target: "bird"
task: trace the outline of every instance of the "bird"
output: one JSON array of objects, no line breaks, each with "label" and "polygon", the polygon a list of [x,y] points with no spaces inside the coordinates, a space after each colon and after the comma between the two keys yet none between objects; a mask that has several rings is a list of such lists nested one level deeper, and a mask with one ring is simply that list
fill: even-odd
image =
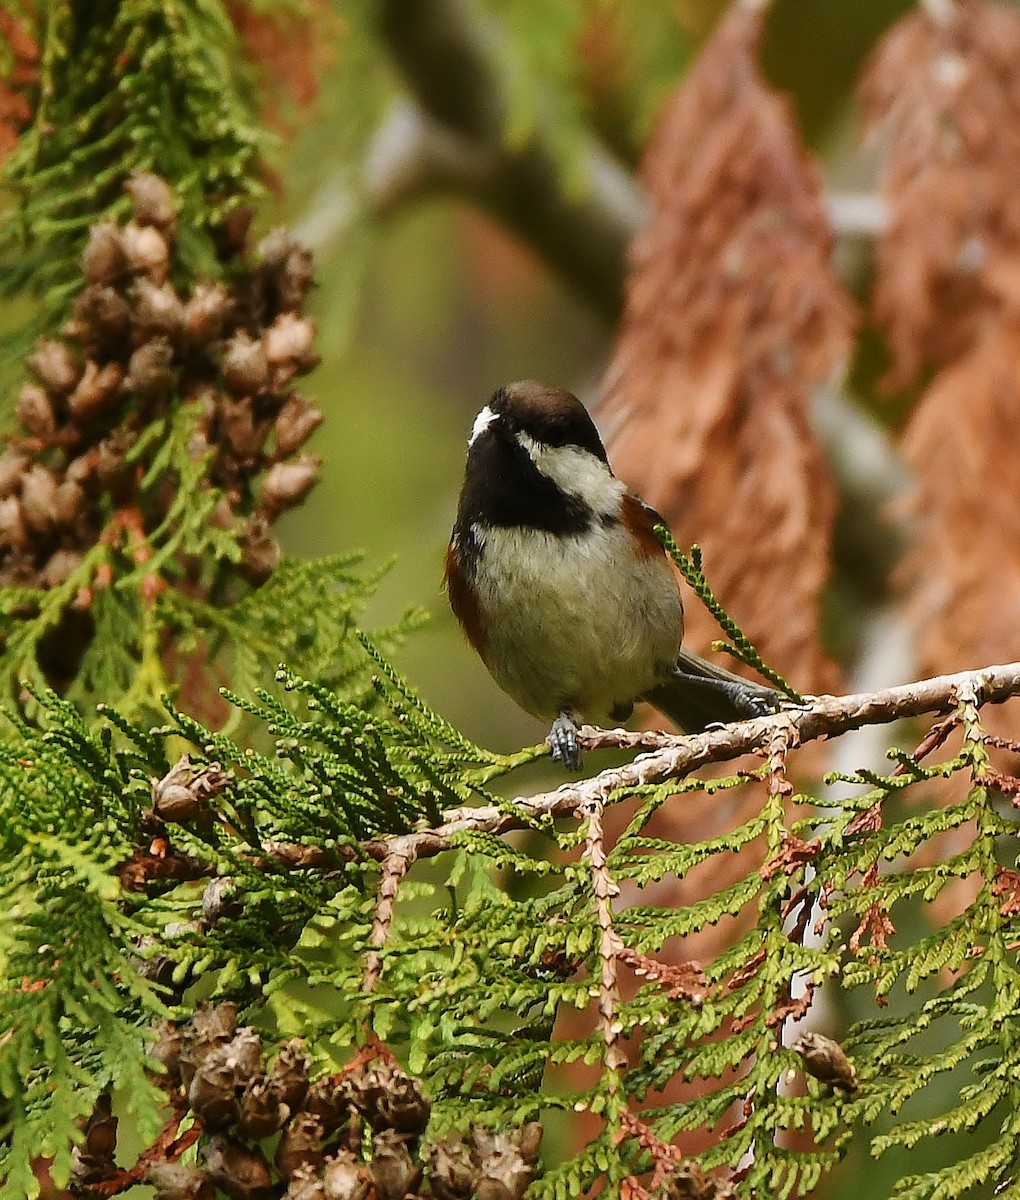
[{"label": "bird", "polygon": [[649,701],[686,732],[778,711],[781,697],[772,689],[750,682],[682,649],[683,605],[676,574],[654,529],[664,519],[614,475],[596,425],[580,400],[568,390],[533,380],[522,380],[499,388],[475,418],[468,442],[464,477],[446,558],[444,584],[455,617],[496,683],[525,711],[552,724],[548,739],[553,759],[572,771],[581,770],[578,730],[582,719],[600,725],[626,721],[638,700]]}]

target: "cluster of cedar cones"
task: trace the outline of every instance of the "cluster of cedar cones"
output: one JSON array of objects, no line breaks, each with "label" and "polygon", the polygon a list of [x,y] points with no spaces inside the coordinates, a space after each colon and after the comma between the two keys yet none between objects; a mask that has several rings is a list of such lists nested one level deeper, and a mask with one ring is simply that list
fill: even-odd
[{"label": "cluster of cedar cones", "polygon": [[[444,1200],[520,1200],[531,1180],[542,1131],[536,1123],[496,1134],[473,1126],[466,1137],[455,1132],[422,1148],[420,1141],[432,1108],[416,1082],[389,1057],[377,1056],[337,1074],[309,1083],[309,1058],[298,1039],[285,1042],[268,1063],[259,1034],[251,1027],[237,1027],[234,1003],[214,1006],[199,1005],[191,1022],[182,1028],[165,1022],[149,1054],[166,1068],[161,1081],[172,1093],[179,1127],[186,1112],[195,1117],[194,1134],[184,1134],[158,1154],[148,1152],[132,1172],[116,1167],[117,1125],[108,1094],[101,1097],[76,1152],[73,1191],[80,1196],[112,1195],[139,1181],[154,1187],[156,1200],[212,1200],[221,1193],[235,1200],[416,1200],[421,1196]],[[198,1141],[195,1162],[180,1162],[183,1150]]]},{"label": "cluster of cedar cones", "polygon": [[85,551],[117,528],[116,513],[135,541],[142,541],[166,516],[178,484],[171,470],[153,487],[137,445],[141,435],[182,401],[200,406],[189,452],[207,462],[207,483],[222,493],[211,520],[235,535],[243,552],[237,569],[253,585],[265,581],[279,560],[279,548],[267,528],[282,512],[300,502],[318,479],[319,460],[298,452],[323,418],[313,403],[293,390],[293,381],[318,363],[312,347],[316,327],[300,310],[312,280],[311,254],[278,229],[249,252],[246,245],[250,215],[239,212],[220,231],[220,252],[229,284],[200,282],[184,295],[171,282],[177,235],[176,206],[169,186],[155,175],[141,173],[127,182],[134,214],[124,225],[107,219],[93,226],[82,259],[84,285],[59,336],[41,339],[26,362],[34,379],[21,389],[15,412],[22,429],[0,458],[0,584],[52,588],[70,578]]}]

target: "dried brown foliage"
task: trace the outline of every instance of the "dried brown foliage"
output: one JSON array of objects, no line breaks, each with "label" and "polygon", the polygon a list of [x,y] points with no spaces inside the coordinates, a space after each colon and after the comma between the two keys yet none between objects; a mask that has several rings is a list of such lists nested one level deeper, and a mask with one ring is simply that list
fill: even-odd
[{"label": "dried brown foliage", "polygon": [[[651,200],[651,218],[635,243],[623,321],[598,414],[615,469],[661,512],[681,543],[701,542],[712,587],[764,654],[806,691],[833,688],[836,673],[817,645],[817,601],[827,578],[835,494],[808,419],[811,389],[833,372],[846,353],[854,312],[828,264],[831,234],[820,197],[817,171],[801,145],[786,102],[766,86],[757,68],[762,14],[734,5],[669,103],[647,150],[642,175]],[[687,642],[703,648],[715,633],[707,614],[690,604]]]},{"label": "dried brown foliage", "polygon": [[0,41],[6,42],[12,65],[5,78],[0,78],[0,162],[12,150],[22,129],[30,121],[32,112],[27,93],[38,77],[37,65],[39,56],[38,47],[25,23],[9,13],[0,10]]},{"label": "dried brown foliage", "polygon": [[881,188],[889,210],[888,227],[876,246],[877,276],[873,307],[885,330],[894,362],[893,382],[900,386],[914,380],[926,362],[946,362],[969,350],[989,317],[1000,317],[1003,302],[1020,295],[1020,280],[1007,269],[1020,244],[1020,214],[1015,203],[1015,170],[1020,157],[1020,16],[1013,7],[976,0],[962,0],[951,7],[951,18],[939,21],[921,6],[900,20],[879,43],[863,73],[860,90],[869,134],[885,143],[886,153]]},{"label": "dried brown foliage", "polygon": [[301,0],[300,5],[253,6],[248,0],[227,0],[226,8],[231,21],[241,37],[248,56],[259,68],[266,95],[266,118],[270,124],[280,127],[287,126],[287,105],[306,111],[317,99],[322,73],[332,60],[331,41],[341,29],[339,21],[332,16],[328,0]]},{"label": "dried brown foliage", "polygon": [[917,479],[906,503],[917,529],[902,579],[913,587],[912,609],[919,631],[919,672],[934,672],[1011,656],[1020,612],[1020,470],[1014,449],[1020,432],[1020,221],[1015,180],[1020,150],[1020,15],[1014,8],[978,0],[962,0],[940,21],[921,8],[898,21],[877,48],[863,76],[862,94],[870,129],[887,143],[882,188],[889,210],[889,228],[878,244],[874,309],[887,337],[893,361],[890,382],[898,387],[913,383],[928,364],[940,367],[918,401],[904,432],[903,452]]},{"label": "dried brown foliage", "polygon": [[911,601],[919,629],[919,671],[949,670],[978,662],[995,662],[1013,653],[1020,614],[1020,466],[1014,448],[1020,441],[1020,332],[990,322],[970,351],[936,375],[906,428],[902,448],[916,475],[908,505],[917,524],[915,541],[905,568],[916,588]]}]

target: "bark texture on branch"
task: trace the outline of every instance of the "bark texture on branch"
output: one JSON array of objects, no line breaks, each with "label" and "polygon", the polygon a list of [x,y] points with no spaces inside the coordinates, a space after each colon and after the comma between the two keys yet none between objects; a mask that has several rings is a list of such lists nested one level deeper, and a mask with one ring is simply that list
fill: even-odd
[{"label": "bark texture on branch", "polygon": [[371,857],[386,861],[392,854],[413,859],[435,855],[449,848],[455,835],[472,830],[499,834],[533,824],[536,820],[573,814],[595,800],[603,801],[615,790],[682,779],[700,767],[762,751],[780,728],[789,727],[792,747],[812,740],[835,737],[857,728],[923,715],[947,713],[957,705],[961,688],[967,695],[972,688],[980,705],[1003,702],[1020,694],[1020,661],[925,680],[869,693],[811,698],[808,706],[685,736],[583,727],[579,735],[584,749],[617,747],[652,748],[631,762],[546,793],[514,799],[510,805],[467,807],[446,811],[442,826],[367,843],[364,848]]}]

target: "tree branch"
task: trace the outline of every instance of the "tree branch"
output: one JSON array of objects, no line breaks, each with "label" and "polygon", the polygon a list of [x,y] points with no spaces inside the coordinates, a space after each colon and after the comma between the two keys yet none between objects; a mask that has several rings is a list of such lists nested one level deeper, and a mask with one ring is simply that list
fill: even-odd
[{"label": "tree branch", "polygon": [[793,747],[814,740],[831,738],[867,725],[886,724],[904,718],[949,712],[958,704],[958,692],[973,687],[980,704],[1001,703],[1020,694],[1020,662],[932,678],[865,694],[815,697],[807,706],[693,735],[677,736],[652,732],[581,728],[580,739],[584,748],[649,748],[653,751],[621,766],[608,769],[590,779],[564,785],[554,791],[515,799],[510,804],[467,807],[448,811],[439,827],[367,842],[362,850],[382,862],[392,855],[415,858],[434,856],[449,848],[457,835],[473,830],[498,834],[533,825],[537,821],[584,811],[592,799],[602,801],[619,789],[680,779],[708,764],[732,760],[746,754],[761,753],[780,729],[789,727]]},{"label": "tree branch", "polygon": [[383,862],[383,870],[377,897],[373,924],[369,940],[370,948],[366,957],[366,965],[361,989],[366,993],[374,991],[382,970],[382,948],[385,944],[391,927],[400,884],[414,860],[412,854],[395,849]]},{"label": "tree branch", "polygon": [[[948,713],[973,691],[979,707],[1020,696],[1020,662],[946,675],[866,693],[808,698],[810,703],[767,717],[727,725],[696,734],[678,736],[654,731],[605,730],[583,725],[578,736],[585,750],[608,748],[649,750],[629,763],[608,769],[593,777],[533,796],[521,796],[500,805],[469,806],[447,811],[440,826],[366,841],[357,852],[267,841],[259,860],[289,869],[336,870],[338,857],[367,856],[395,869],[394,888],[413,861],[448,851],[459,834],[473,831],[500,834],[566,815],[587,814],[593,802],[604,804],[614,791],[682,779],[701,767],[751,754],[762,755],[780,732],[793,748],[813,740],[834,738],[855,729],[923,715]],[[388,918],[377,911],[375,935],[384,940]]]},{"label": "tree branch", "polygon": [[[605,771],[589,779],[565,784],[551,792],[519,797],[500,805],[469,806],[447,811],[440,826],[366,841],[357,851],[327,850],[318,846],[267,841],[257,861],[289,869],[337,870],[337,858],[367,856],[384,864],[391,883],[381,890],[372,945],[384,942],[396,889],[404,873],[417,859],[436,855],[450,849],[458,835],[473,831],[500,834],[562,816],[590,813],[592,803],[604,804],[614,791],[682,779],[701,767],[751,754],[764,755],[777,734],[789,739],[790,748],[815,740],[833,738],[860,728],[923,715],[948,713],[973,692],[979,707],[1020,696],[1020,662],[946,675],[866,693],[808,698],[809,704],[767,717],[728,725],[696,734],[679,736],[653,731],[604,730],[583,725],[578,738],[586,751],[604,748],[649,750],[631,762]],[[919,744],[919,752],[933,749],[927,738]]]},{"label": "tree branch", "polygon": [[608,870],[603,823],[603,799],[592,796],[584,805],[583,814],[587,821],[585,856],[591,865],[593,894],[595,898],[600,937],[599,951],[600,971],[598,1002],[599,1023],[605,1047],[604,1062],[611,1081],[609,1087],[611,1093],[616,1093],[619,1083],[619,1073],[628,1061],[622,1047],[622,1029],[617,1020],[617,1009],[619,1002],[618,961],[623,945],[614,928],[612,901],[621,892]]},{"label": "tree branch", "polygon": [[422,110],[463,141],[460,151],[473,165],[461,180],[462,190],[519,235],[610,321],[615,321],[622,306],[626,248],[644,213],[644,199],[632,178],[593,135],[581,135],[580,155],[586,188],[574,191],[565,186],[560,155],[555,149],[549,131],[539,119],[530,137],[520,145],[510,145],[507,140],[509,79],[500,51],[498,27],[469,13],[463,0],[380,0],[379,30]]},{"label": "tree branch", "polygon": [[[381,0],[379,28],[412,93],[396,99],[372,140],[358,178],[338,170],[326,181],[295,231],[300,240],[317,250],[345,234],[362,212],[384,220],[409,202],[437,192],[453,192],[485,208],[523,240],[609,321],[615,323],[622,306],[627,248],[645,218],[646,200],[638,183],[593,134],[582,135],[579,156],[586,187],[578,193],[564,185],[561,151],[554,149],[550,128],[539,124],[525,144],[511,147],[506,137],[508,83],[497,26],[467,12],[462,0],[421,0],[413,5]],[[883,231],[888,217],[882,200],[871,193],[831,193],[827,202],[835,233],[840,237],[871,238]]]}]

